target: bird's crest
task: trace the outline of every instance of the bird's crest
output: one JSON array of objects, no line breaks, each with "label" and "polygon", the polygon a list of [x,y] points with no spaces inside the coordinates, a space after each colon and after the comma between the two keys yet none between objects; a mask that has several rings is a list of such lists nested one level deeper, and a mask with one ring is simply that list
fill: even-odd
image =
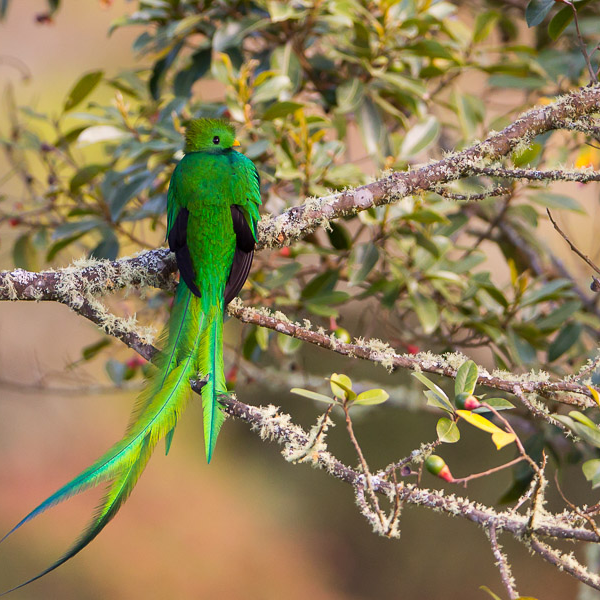
[{"label": "bird's crest", "polygon": [[202,118],[190,121],[186,127],[185,142],[184,150],[186,154],[200,151],[221,152],[239,144],[236,139],[234,126],[226,121],[218,119],[212,119]]}]

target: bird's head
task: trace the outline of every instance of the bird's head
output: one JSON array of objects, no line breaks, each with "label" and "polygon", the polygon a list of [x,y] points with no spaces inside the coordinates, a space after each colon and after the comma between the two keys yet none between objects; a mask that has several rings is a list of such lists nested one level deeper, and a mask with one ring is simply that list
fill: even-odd
[{"label": "bird's head", "polygon": [[200,118],[190,121],[186,129],[184,153],[200,152],[198,151],[219,153],[240,145],[235,136],[235,129],[229,122],[217,119]]}]

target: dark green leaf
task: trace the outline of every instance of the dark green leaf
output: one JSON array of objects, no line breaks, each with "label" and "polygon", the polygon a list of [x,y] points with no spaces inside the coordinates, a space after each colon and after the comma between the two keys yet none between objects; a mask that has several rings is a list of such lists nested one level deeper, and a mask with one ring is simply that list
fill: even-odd
[{"label": "dark green leaf", "polygon": [[88,361],[95,357],[100,351],[111,344],[110,338],[104,338],[99,341],[93,344],[87,346],[83,348],[82,352],[82,356],[85,361]]},{"label": "dark green leaf", "polygon": [[174,46],[164,58],[156,62],[155,64],[148,84],[151,95],[154,100],[159,100],[161,93],[161,87],[167,72],[175,60],[184,43],[179,43]]},{"label": "dark green leaf", "polygon": [[377,248],[373,243],[369,242],[357,248],[352,264],[351,274],[349,280],[350,284],[355,285],[364,282],[369,274],[378,262],[379,256],[379,252]]},{"label": "dark green leaf", "polygon": [[102,233],[102,240],[90,253],[90,257],[101,259],[116,260],[119,250],[119,241],[112,229],[107,228],[103,228]]},{"label": "dark green leaf", "polygon": [[66,112],[72,109],[85,99],[94,89],[102,79],[104,72],[100,70],[97,70],[86,74],[79,79],[70,92],[65,102],[63,110]]},{"label": "dark green leaf", "polygon": [[520,304],[521,307],[539,303],[544,301],[557,299],[565,295],[566,290],[571,289],[572,282],[566,279],[556,279],[533,291],[528,291],[524,294]]},{"label": "dark green leaf", "polygon": [[71,236],[63,238],[51,245],[47,253],[46,257],[46,261],[50,262],[54,259],[58,252],[65,248],[77,240],[85,234],[85,232],[80,232]]},{"label": "dark green leaf", "polygon": [[548,361],[552,362],[556,360],[571,348],[579,339],[582,329],[582,325],[576,322],[565,325],[551,344],[548,350]]},{"label": "dark green leaf", "polygon": [[52,235],[52,240],[56,241],[71,237],[75,234],[81,234],[91,230],[92,229],[99,226],[102,222],[98,219],[86,219],[88,220],[70,221],[59,226],[55,229]]},{"label": "dark green leaf", "polygon": [[194,83],[205,75],[209,71],[211,63],[212,53],[210,48],[205,48],[194,53],[191,58],[191,64],[186,68],[178,72],[174,79],[174,92],[176,96],[189,97],[191,93],[191,89]]},{"label": "dark green leaf", "polygon": [[332,291],[334,289],[339,277],[339,271],[335,270],[328,270],[323,273],[316,276],[311,280],[308,283],[303,289],[300,296],[304,299],[309,299],[319,294]]},{"label": "dark green leaf", "polygon": [[352,237],[346,228],[337,222],[331,220],[330,225],[330,229],[327,230],[328,237],[333,247],[337,250],[347,250],[351,248]]},{"label": "dark green leaf", "polygon": [[71,193],[76,194],[82,186],[88,183],[99,174],[105,171],[108,167],[104,165],[96,164],[90,164],[79,170],[72,178],[70,182],[70,189]]},{"label": "dark green leaf", "polygon": [[530,0],[525,11],[525,17],[528,27],[533,27],[541,24],[555,4],[555,0]]}]

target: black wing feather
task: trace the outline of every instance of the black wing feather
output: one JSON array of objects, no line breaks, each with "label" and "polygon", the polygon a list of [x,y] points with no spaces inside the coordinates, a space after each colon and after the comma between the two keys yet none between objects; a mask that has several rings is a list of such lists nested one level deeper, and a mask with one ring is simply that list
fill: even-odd
[{"label": "black wing feather", "polygon": [[236,235],[236,246],[231,269],[225,289],[224,296],[225,305],[229,304],[238,294],[247,279],[251,266],[253,258],[255,243],[254,237],[251,229],[248,224],[241,208],[236,205],[231,205],[231,212],[234,231]]},{"label": "black wing feather", "polygon": [[187,243],[187,227],[189,212],[186,208],[181,208],[178,213],[174,223],[168,235],[168,242],[170,250],[175,253],[177,263],[181,278],[194,295],[201,297],[201,293],[196,284],[194,271],[190,253]]}]

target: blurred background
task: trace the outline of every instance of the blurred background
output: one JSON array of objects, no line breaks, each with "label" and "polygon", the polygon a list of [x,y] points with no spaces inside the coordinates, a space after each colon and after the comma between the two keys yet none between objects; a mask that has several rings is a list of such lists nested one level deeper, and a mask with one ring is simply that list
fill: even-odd
[{"label": "blurred background", "polygon": [[[204,458],[200,404],[194,401],[180,423],[168,458],[158,449],[133,494],[116,518],[88,548],[55,572],[9,596],[15,599],[236,598],[254,600],[409,598],[467,600],[489,597],[478,586],[486,585],[502,597],[502,588],[486,536],[474,526],[427,511],[407,508],[402,517],[402,537],[398,542],[376,537],[356,509],[351,489],[318,471],[283,461],[275,445],[260,442],[245,424],[227,420],[210,468]],[[115,390],[100,361],[80,365],[81,348],[102,339],[96,328],[61,305],[5,302],[0,304],[0,531],[7,531],[33,507],[86,466],[122,435],[141,379]],[[139,31],[123,28],[107,38],[111,21],[135,7],[125,1],[66,0],[52,23],[37,23],[33,16],[47,9],[45,0],[12,2],[6,21],[0,23],[0,79],[2,90],[11,89],[17,103],[45,113],[57,107],[83,70],[105,69],[109,75],[137,64],[131,46]],[[49,511],[0,546],[0,589],[6,589],[34,575],[60,556],[86,524],[99,496],[92,491]],[[437,415],[413,412],[394,403],[357,413],[356,431],[374,469],[434,438]],[[577,598],[577,582],[527,554],[523,548],[502,537],[522,594],[551,599]],[[236,391],[245,403],[278,405],[307,428],[318,418],[318,406],[290,394],[294,373],[286,373],[262,386],[254,382]],[[348,364],[314,347],[303,349],[298,359],[325,376],[339,368],[356,378],[379,383],[389,389],[407,382],[406,373],[387,375],[383,369],[358,362]],[[465,430],[460,445],[445,448],[447,461],[459,465],[455,477],[489,468],[489,437],[481,432]],[[470,498],[493,504],[512,484],[510,472],[469,484]],[[340,426],[330,434],[331,447],[342,460],[354,465],[357,461]],[[16,233],[5,224],[0,231],[0,269],[13,268],[11,249]],[[566,473],[564,483],[574,501],[583,499],[589,488],[578,468]],[[575,225],[581,231],[598,227],[597,211],[582,187],[580,200],[592,214]],[[126,299],[116,298],[114,305],[120,315],[132,310]],[[236,345],[240,327],[228,323],[229,342]],[[514,450],[507,448],[494,455],[498,462],[511,460]],[[147,243],[162,246],[162,235],[147,233]],[[200,91],[207,98],[218,98],[220,86]],[[3,187],[18,196],[20,183],[8,181]],[[358,317],[344,325],[358,336]],[[426,486],[439,487],[435,479],[427,476]],[[121,356],[134,358],[134,352],[124,349]],[[582,234],[578,239],[582,247],[588,241]]]}]

